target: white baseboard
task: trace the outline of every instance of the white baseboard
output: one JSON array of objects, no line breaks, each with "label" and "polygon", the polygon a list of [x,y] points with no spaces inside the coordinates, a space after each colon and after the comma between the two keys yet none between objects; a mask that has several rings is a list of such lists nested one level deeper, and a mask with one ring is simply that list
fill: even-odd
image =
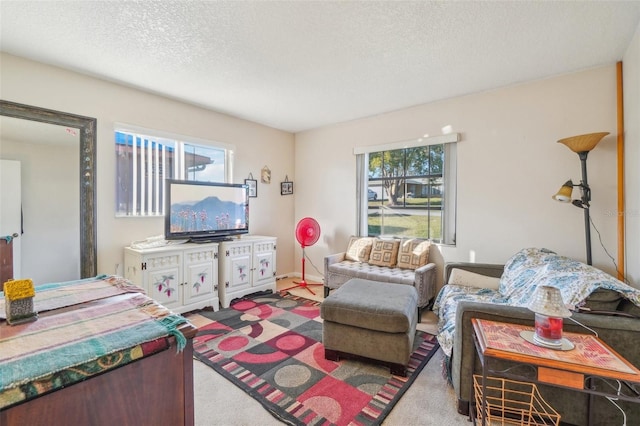
[{"label": "white baseboard", "polygon": [[[276,280],[280,280],[286,278],[301,278],[301,273],[297,272],[291,272],[289,273],[282,274],[276,276]],[[313,275],[305,274],[305,279],[311,281],[319,283],[324,283],[324,278],[321,276],[317,276]]]}]

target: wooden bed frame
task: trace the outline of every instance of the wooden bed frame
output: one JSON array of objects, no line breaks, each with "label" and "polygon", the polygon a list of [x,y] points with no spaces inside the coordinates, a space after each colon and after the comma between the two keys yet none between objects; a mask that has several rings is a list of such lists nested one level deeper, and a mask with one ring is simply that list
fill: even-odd
[{"label": "wooden bed frame", "polygon": [[192,426],[194,422],[193,381],[193,353],[192,340],[197,330],[192,326],[186,323],[180,329],[188,341],[183,351],[177,352],[175,339],[171,337],[171,344],[168,349],[61,389],[0,411],[0,425],[50,425],[54,424],[113,425],[181,425]]}]

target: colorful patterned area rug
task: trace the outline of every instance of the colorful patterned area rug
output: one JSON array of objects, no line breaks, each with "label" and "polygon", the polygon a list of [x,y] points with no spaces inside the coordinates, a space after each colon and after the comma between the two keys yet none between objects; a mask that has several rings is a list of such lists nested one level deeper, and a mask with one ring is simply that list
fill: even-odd
[{"label": "colorful patterned area rug", "polygon": [[322,327],[319,302],[289,295],[270,294],[244,298],[217,312],[199,312],[214,322],[200,327],[194,341],[194,353],[196,358],[208,365],[262,404],[269,412],[284,423],[295,425],[379,425],[410,386],[439,347],[435,336],[417,330],[407,377],[390,375],[388,368],[353,360],[330,361],[325,359],[322,342]]}]

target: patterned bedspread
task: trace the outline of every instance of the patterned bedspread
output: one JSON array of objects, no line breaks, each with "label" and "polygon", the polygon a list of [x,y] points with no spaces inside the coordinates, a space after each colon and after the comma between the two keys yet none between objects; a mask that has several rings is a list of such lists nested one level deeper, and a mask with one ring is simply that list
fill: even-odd
[{"label": "patterned bedspread", "polygon": [[456,310],[458,303],[463,300],[526,307],[530,301],[536,288],[541,285],[547,285],[559,288],[564,302],[571,309],[580,305],[596,290],[603,289],[615,291],[636,305],[640,307],[640,290],[626,284],[598,269],[580,262],[557,254],[547,249],[527,248],[516,253],[505,265],[504,272],[500,280],[499,291],[455,285],[445,285],[436,298],[433,310],[438,316],[438,340],[444,353],[450,358],[452,350],[455,328]]},{"label": "patterned bedspread", "polygon": [[[179,351],[184,347],[185,337],[177,329],[178,325],[188,322],[185,318],[174,314],[144,294],[137,292],[121,278],[104,276],[76,282],[36,288],[36,296],[48,302],[56,298],[57,309],[40,316],[36,321],[12,326],[0,321],[0,409],[67,385],[167,348],[169,335],[176,338]],[[71,293],[75,293],[73,297],[49,297],[45,293],[56,294],[62,287]],[[113,295],[106,294],[105,285],[117,288]],[[0,303],[4,305],[4,295],[0,292]],[[95,289],[94,300],[90,296]]]},{"label": "patterned bedspread", "polygon": [[[34,298],[34,308],[36,312],[40,313],[59,308],[67,307],[89,301],[96,300],[112,296],[129,292],[135,292],[144,293],[144,290],[134,285],[129,281],[121,277],[104,275],[100,275],[95,277],[80,280],[55,283],[40,284],[36,286],[36,294]],[[4,296],[0,291],[0,319],[6,319]]]}]

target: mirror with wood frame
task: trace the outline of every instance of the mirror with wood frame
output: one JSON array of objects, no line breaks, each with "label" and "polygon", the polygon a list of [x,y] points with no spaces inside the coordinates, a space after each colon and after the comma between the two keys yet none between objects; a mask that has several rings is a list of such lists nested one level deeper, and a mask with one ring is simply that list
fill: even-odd
[{"label": "mirror with wood frame", "polygon": [[[77,170],[79,178],[79,270],[80,278],[85,278],[97,276],[96,209],[96,119],[89,117],[27,105],[0,100],[0,116],[62,126],[69,132],[77,135],[77,139],[79,146],[79,154]],[[47,250],[56,250],[56,247],[48,247]],[[51,227],[55,227],[56,223],[52,220]],[[37,208],[47,208],[45,205]],[[58,190],[65,191],[65,187]]]}]

